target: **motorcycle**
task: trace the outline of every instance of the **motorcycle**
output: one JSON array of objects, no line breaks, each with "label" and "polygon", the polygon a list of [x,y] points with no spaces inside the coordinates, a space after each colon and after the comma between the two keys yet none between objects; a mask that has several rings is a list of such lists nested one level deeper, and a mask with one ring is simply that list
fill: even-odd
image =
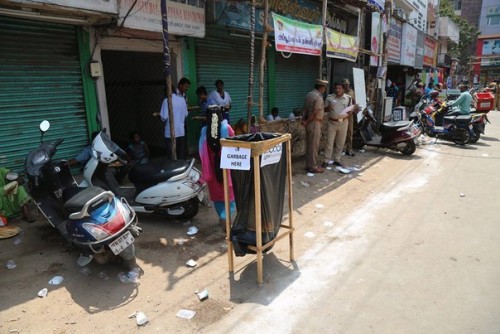
[{"label": "motorcycle", "polygon": [[413,121],[401,121],[380,123],[374,118],[373,113],[368,107],[361,112],[361,118],[358,114],[358,122],[353,137],[353,143],[355,147],[359,148],[365,145],[369,146],[386,148],[400,152],[405,155],[410,155],[414,153],[416,149],[415,139],[421,134],[420,129],[415,126]]},{"label": "motorcycle", "polygon": [[476,143],[480,138],[481,134],[485,135],[485,129],[486,123],[491,123],[488,118],[486,113],[472,113],[471,116],[471,124],[473,129],[472,136],[469,142],[470,143]]},{"label": "motorcycle", "polygon": [[172,160],[153,162],[149,162],[145,164],[136,164],[129,169],[128,177],[134,186],[130,187],[120,186],[110,171],[109,165],[116,162],[127,163],[116,153],[121,150],[118,145],[112,142],[105,132],[101,131],[92,142],[92,157],[85,166],[83,174],[84,178],[78,187],[86,187],[97,185],[127,199],[135,211],[139,213],[149,213],[162,214],[172,218],[187,219],[194,217],[198,212],[200,204],[203,200],[206,184],[202,181],[200,171],[194,167],[195,160]]},{"label": "motorcycle", "polygon": [[56,161],[52,159],[59,145],[63,143],[64,139],[58,139],[53,143],[43,142],[43,135],[50,127],[49,121],[44,121],[40,124],[41,142],[38,148],[28,153],[25,162],[25,170],[28,181],[28,190],[36,206],[45,217],[51,226],[58,230],[68,243],[81,249],[83,254],[78,261],[79,265],[84,266],[97,257],[103,262],[114,255],[122,258],[126,266],[130,269],[136,268],[135,250],[134,241],[139,235],[142,230],[137,224],[137,217],[134,211],[124,199],[118,199],[112,192],[104,190],[98,187],[91,187],[84,189],[78,187],[70,169],[68,162],[64,160]]},{"label": "motorcycle", "polygon": [[[449,110],[449,106],[445,103],[442,103],[437,109],[432,106],[428,106],[425,110],[418,112],[419,123],[423,129],[423,132],[430,137],[439,138],[451,141],[459,145],[463,145],[468,144],[473,135],[472,125],[470,124],[472,117],[467,115],[459,116],[446,116],[446,114]],[[442,126],[438,126],[440,120],[436,121],[436,118],[443,114]]]}]

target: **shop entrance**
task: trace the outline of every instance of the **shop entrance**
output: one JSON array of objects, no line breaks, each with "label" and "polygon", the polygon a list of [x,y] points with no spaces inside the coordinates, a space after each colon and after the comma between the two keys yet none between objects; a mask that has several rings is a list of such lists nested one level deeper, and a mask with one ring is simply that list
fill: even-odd
[{"label": "shop entrance", "polygon": [[[108,114],[112,140],[125,149],[128,144],[131,131],[139,131],[149,146],[153,156],[161,156],[165,154],[164,141],[164,125],[158,116],[152,115],[159,112],[166,92],[162,53],[121,51],[109,51],[103,50],[101,54],[103,66]],[[176,69],[176,56],[172,52],[171,57],[172,68]],[[172,74],[172,83],[178,82],[175,69]]]}]

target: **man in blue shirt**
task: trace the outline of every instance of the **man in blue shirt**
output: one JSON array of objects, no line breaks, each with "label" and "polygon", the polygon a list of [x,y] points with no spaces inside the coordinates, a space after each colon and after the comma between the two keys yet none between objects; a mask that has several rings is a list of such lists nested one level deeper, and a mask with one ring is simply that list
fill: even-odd
[{"label": "man in blue shirt", "polygon": [[448,115],[452,116],[465,115],[470,115],[471,109],[472,96],[471,95],[468,91],[468,85],[462,83],[459,87],[461,93],[458,99],[452,102],[448,103],[448,104],[452,109],[453,110],[446,115]]}]

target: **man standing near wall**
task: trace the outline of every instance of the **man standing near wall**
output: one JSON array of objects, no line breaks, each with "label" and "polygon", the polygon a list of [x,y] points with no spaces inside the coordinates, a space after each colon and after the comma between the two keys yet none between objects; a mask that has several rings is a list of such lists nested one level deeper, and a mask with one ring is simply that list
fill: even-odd
[{"label": "man standing near wall", "polygon": [[[344,149],[346,155],[353,157],[354,157],[354,155],[352,147],[353,129],[354,125],[354,116],[355,115],[351,114],[350,115],[347,119],[348,123],[347,127],[347,131]],[[346,79],[343,79],[342,83],[344,87],[345,94],[349,96],[351,99],[352,104],[355,104],[355,91],[351,88],[349,79],[345,78]]]},{"label": "man standing near wall", "polygon": [[318,166],[318,155],[321,132],[321,125],[324,115],[324,104],[323,95],[326,92],[328,81],[317,79],[313,90],[306,95],[304,107],[304,112],[302,124],[306,127],[306,171],[313,173],[323,173],[324,169]]}]

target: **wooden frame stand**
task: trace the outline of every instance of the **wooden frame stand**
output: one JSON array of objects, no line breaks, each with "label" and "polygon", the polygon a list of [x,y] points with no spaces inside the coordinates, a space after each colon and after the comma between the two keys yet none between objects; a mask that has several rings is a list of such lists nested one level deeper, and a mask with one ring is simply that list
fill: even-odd
[{"label": "wooden frame stand", "polygon": [[[257,283],[263,284],[263,252],[268,248],[274,245],[277,241],[282,239],[288,235],[289,241],[290,261],[294,261],[294,253],[293,234],[294,230],[293,221],[293,206],[292,183],[291,135],[283,134],[279,137],[257,142],[248,142],[226,139],[221,139],[221,147],[232,147],[247,148],[251,149],[251,159],[253,159],[254,186],[256,230],[256,246],[248,246],[249,249],[256,252],[257,262]],[[287,229],[283,232],[280,232],[275,238],[264,245],[262,243],[261,208],[261,189],[260,185],[261,181],[260,174],[260,156],[278,144],[287,142],[286,148],[287,166],[289,223],[287,225],[280,223],[282,228]],[[226,219],[226,233],[229,270],[230,274],[234,272],[234,254],[233,245],[230,237],[231,229],[231,218],[229,197],[228,176],[229,169],[223,169],[223,174],[225,205]]]}]

